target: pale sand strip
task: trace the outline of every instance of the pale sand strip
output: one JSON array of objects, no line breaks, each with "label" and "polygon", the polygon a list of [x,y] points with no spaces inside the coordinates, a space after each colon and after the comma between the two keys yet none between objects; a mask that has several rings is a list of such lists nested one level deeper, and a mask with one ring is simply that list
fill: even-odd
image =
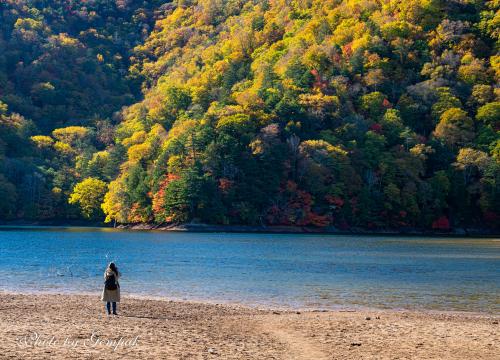
[{"label": "pale sand strip", "polygon": [[[499,316],[480,314],[388,311],[322,312],[277,312],[222,305],[135,299],[123,299],[119,317],[106,318],[102,304],[96,297],[79,295],[30,295],[0,294],[0,359],[241,359],[281,359],[285,360],[364,359],[500,359]],[[89,340],[92,332],[100,334],[102,339],[119,339],[130,340],[139,335],[136,346],[121,346],[115,351],[103,344],[97,346]],[[53,337],[57,343],[20,346],[18,340],[37,332],[43,341]],[[73,348],[63,345],[65,338],[79,343]]]}]

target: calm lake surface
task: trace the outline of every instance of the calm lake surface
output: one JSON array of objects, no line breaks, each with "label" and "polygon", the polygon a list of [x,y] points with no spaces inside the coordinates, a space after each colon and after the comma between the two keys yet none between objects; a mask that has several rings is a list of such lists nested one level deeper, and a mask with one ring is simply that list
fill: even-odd
[{"label": "calm lake surface", "polygon": [[17,229],[1,228],[0,233],[0,290],[22,292],[60,292],[99,293],[103,284],[103,273],[108,261],[115,261],[123,275],[121,282],[122,294],[243,304],[273,307],[312,308],[330,309],[362,307],[480,311],[500,313],[500,239],[398,237],[392,236],[350,236],[328,235],[190,233],[140,232],[87,228],[29,228]]}]

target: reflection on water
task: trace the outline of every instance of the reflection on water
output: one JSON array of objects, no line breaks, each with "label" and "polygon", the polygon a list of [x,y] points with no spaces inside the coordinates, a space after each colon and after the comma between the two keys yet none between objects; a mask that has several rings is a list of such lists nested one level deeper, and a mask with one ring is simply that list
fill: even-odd
[{"label": "reflection on water", "polygon": [[0,290],[28,292],[35,291],[98,293],[102,285],[102,272],[109,261],[116,261],[123,274],[122,289],[124,293],[149,296],[164,296],[168,298],[233,302],[255,305],[312,308],[331,308],[361,306],[385,308],[416,308],[500,312],[500,240],[494,239],[307,235],[134,232],[105,229],[59,228],[44,229],[38,228],[4,229],[0,230]]}]

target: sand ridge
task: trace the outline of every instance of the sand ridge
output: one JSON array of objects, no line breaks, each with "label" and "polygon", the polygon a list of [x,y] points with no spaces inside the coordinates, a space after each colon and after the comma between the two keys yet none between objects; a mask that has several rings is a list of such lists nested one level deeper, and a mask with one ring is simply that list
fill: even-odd
[{"label": "sand ridge", "polygon": [[[332,311],[325,312],[260,310],[238,306],[140,299],[124,297],[119,309],[119,317],[106,317],[102,303],[93,295],[40,295],[0,294],[0,359],[237,359],[281,359],[285,360],[366,359],[499,359],[499,316],[483,314],[366,310],[348,312]],[[38,343],[34,334],[39,336]]]}]

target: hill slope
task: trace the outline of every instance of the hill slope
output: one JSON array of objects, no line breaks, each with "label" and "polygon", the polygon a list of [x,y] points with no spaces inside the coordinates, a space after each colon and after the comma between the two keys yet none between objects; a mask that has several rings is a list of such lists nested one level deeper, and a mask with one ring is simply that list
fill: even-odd
[{"label": "hill slope", "polygon": [[[204,0],[200,1],[178,1],[162,8],[164,13],[146,39],[136,46],[130,59],[129,78],[142,80],[144,99],[124,110],[118,127],[68,129],[33,140],[51,164],[63,153],[69,160],[72,179],[64,183],[62,199],[72,194],[70,201],[85,217],[102,217],[100,203],[109,222],[183,222],[193,220],[223,224],[266,224],[380,228],[385,227],[412,227],[446,229],[452,226],[496,226],[500,221],[500,152],[499,133],[500,121],[498,4],[494,1],[389,0],[311,1],[240,1]],[[108,133],[107,140],[95,138]]]}]

